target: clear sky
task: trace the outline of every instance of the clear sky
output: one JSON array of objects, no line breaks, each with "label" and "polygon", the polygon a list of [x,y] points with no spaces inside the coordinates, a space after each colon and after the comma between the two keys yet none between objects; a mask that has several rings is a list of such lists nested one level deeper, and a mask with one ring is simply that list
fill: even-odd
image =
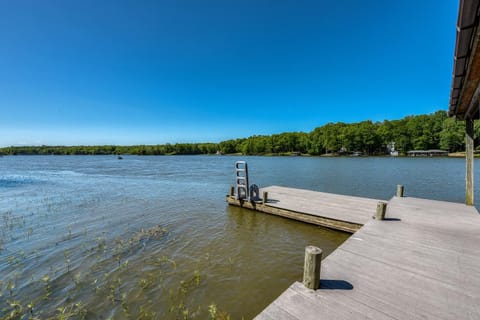
[{"label": "clear sky", "polygon": [[407,115],[428,113],[448,107],[453,60],[458,2],[453,0],[367,0],[306,1],[302,0],[160,0],[156,1],[84,0],[0,0],[0,146],[14,145],[145,144],[218,141],[257,134],[270,134],[291,131],[309,131],[328,122],[397,119]]}]

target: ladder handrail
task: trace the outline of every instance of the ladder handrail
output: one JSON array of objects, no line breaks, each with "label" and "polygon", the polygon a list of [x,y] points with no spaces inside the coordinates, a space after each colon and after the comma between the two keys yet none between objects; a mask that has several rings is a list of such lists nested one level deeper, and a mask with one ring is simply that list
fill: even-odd
[{"label": "ladder handrail", "polygon": [[236,179],[235,194],[235,198],[237,199],[241,199],[249,201],[250,197],[250,193],[248,179],[248,166],[246,162],[244,161],[236,161],[235,164],[235,175]]}]

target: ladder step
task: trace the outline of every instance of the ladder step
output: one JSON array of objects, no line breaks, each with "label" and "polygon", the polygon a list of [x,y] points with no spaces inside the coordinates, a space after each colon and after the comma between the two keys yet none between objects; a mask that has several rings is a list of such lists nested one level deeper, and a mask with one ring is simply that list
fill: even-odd
[{"label": "ladder step", "polygon": [[248,201],[250,194],[249,196],[248,175],[248,166],[246,162],[244,161],[239,161],[235,162],[235,174],[236,178],[235,195],[237,199],[247,199]]}]

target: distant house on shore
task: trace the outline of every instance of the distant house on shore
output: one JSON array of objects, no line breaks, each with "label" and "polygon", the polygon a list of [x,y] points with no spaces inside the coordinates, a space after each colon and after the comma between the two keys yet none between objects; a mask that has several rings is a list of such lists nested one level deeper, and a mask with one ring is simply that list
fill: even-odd
[{"label": "distant house on shore", "polygon": [[444,156],[448,156],[448,151],[442,150],[412,150],[407,152],[408,156],[415,157],[425,157]]},{"label": "distant house on shore", "polygon": [[395,156],[399,156],[399,152],[395,149],[395,141],[390,142],[387,146],[387,151],[389,152],[390,156],[397,157]]}]

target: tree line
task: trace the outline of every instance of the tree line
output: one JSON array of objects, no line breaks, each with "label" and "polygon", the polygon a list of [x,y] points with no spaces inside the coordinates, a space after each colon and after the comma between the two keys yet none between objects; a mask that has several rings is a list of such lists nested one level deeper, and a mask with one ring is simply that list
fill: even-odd
[{"label": "tree line", "polygon": [[218,144],[214,143],[180,143],[176,144],[152,145],[117,146],[113,145],[78,146],[16,146],[0,148],[0,153],[7,155],[120,155],[124,154],[141,155],[186,155],[209,154],[215,154],[218,150]]},{"label": "tree line", "polygon": [[[263,155],[302,154],[316,155],[329,154],[348,154],[354,152],[360,152],[366,155],[380,155],[387,154],[393,146],[401,153],[405,153],[410,150],[442,149],[451,152],[464,151],[465,123],[448,117],[446,111],[438,111],[431,114],[411,116],[398,120],[385,120],[381,122],[364,121],[350,124],[341,122],[327,124],[316,128],[309,133],[301,132],[290,132],[268,135],[256,135],[246,138],[226,140],[219,143],[185,143],[153,145],[116,146],[112,145],[92,146],[16,146],[0,148],[0,153],[8,155],[31,155],[35,154],[44,155],[118,155],[122,154],[143,155],[183,155],[214,154],[219,152],[223,154]],[[480,138],[480,124],[475,121],[475,134]]]}]

